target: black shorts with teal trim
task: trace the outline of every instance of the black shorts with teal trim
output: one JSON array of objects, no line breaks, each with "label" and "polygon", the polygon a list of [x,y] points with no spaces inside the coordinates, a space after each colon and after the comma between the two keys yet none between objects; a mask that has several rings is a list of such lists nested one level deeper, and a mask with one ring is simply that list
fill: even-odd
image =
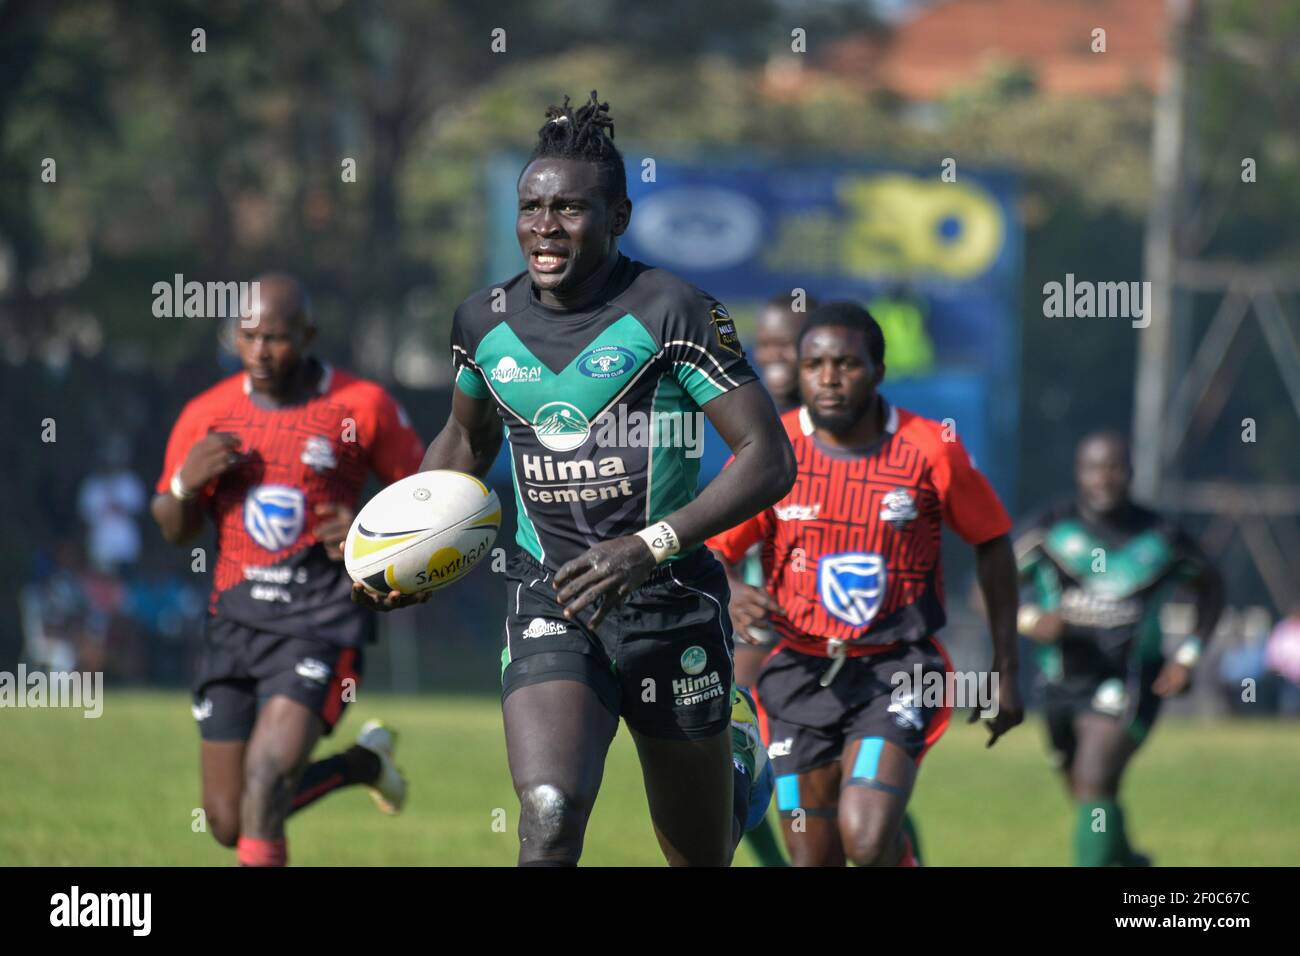
[{"label": "black shorts with teal trim", "polygon": [[502,701],[521,687],[554,680],[574,680],[591,688],[610,712],[625,719],[630,729],[647,736],[669,739],[696,739],[714,736],[730,728],[733,630],[728,613],[729,591],[725,570],[707,549],[703,549],[661,566],[593,631],[585,623],[593,612],[589,606],[579,613],[582,620],[566,620],[555,597],[554,574],[525,552],[517,552],[507,564],[507,612],[502,660]]},{"label": "black shorts with teal trim", "polygon": [[1151,688],[1164,664],[1162,657],[1142,661],[1134,660],[1122,667],[1094,668],[1068,673],[1063,680],[1045,682],[1043,688],[1043,711],[1054,761],[1061,770],[1073,765],[1077,747],[1076,718],[1085,713],[1102,716],[1117,721],[1137,746],[1144,742],[1157,718],[1163,701]]}]

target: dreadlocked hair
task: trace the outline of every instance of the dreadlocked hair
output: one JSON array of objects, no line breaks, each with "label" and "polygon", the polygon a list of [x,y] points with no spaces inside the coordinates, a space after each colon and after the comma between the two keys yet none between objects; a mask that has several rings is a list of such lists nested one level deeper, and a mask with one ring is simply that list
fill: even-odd
[{"label": "dreadlocked hair", "polygon": [[614,124],[609,112],[609,104],[598,102],[597,92],[593,90],[587,103],[574,109],[570,104],[570,98],[566,95],[562,106],[549,106],[546,111],[547,122],[539,129],[537,142],[527,162],[544,158],[575,159],[594,163],[599,167],[607,201],[613,204],[626,198],[626,174],[622,155],[613,144]]}]

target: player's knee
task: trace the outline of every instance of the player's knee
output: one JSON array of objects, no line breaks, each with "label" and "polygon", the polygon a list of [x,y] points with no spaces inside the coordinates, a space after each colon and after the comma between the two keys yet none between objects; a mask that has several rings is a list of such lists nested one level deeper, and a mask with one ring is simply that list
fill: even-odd
[{"label": "player's knee", "polygon": [[291,769],[285,767],[271,755],[250,755],[245,765],[245,793],[253,798],[259,804],[277,805],[286,802],[291,798],[294,781],[294,775]]},{"label": "player's knee", "polygon": [[240,824],[238,806],[226,803],[206,805],[204,809],[208,829],[214,839],[223,847],[232,848],[236,845],[240,831]]},{"label": "player's knee", "polygon": [[846,856],[855,866],[889,866],[897,862],[900,848],[900,836],[898,828],[885,826],[883,821],[871,820],[855,821],[854,825],[842,828],[841,834]]},{"label": "player's knee", "polygon": [[1119,776],[1104,769],[1086,766],[1076,766],[1071,773],[1071,791],[1076,800],[1089,801],[1115,799],[1118,791]]},{"label": "player's knee", "polygon": [[553,784],[537,784],[520,789],[519,796],[521,805],[520,830],[521,853],[529,858],[570,859],[575,863],[580,852],[586,813],[583,804]]}]

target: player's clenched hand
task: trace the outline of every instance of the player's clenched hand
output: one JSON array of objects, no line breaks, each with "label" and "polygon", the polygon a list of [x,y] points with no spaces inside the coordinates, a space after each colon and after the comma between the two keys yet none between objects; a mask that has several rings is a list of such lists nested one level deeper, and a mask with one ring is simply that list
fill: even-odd
[{"label": "player's clenched hand", "polygon": [[181,484],[189,491],[196,491],[206,486],[209,482],[240,462],[243,457],[237,452],[241,442],[237,435],[224,432],[211,432],[192,446],[180,470]]},{"label": "player's clenched hand", "polygon": [[746,642],[752,644],[764,643],[749,633],[749,627],[756,625],[762,627],[770,624],[769,614],[781,612],[779,606],[766,590],[746,584],[732,583],[729,610],[734,632]]},{"label": "player's clenched hand", "polygon": [[412,595],[405,595],[395,589],[384,595],[369,589],[359,582],[354,582],[351,596],[354,603],[360,604],[373,610],[385,612],[427,602],[432,594],[431,590]]},{"label": "player's clenched hand", "polygon": [[1190,686],[1192,673],[1191,669],[1176,661],[1171,660],[1166,662],[1158,674],[1152,686],[1153,693],[1162,698],[1167,698],[1179,695]]},{"label": "player's clenched hand", "polygon": [[343,560],[343,547],[355,515],[350,508],[338,503],[321,503],[316,506],[315,511],[318,521],[315,528],[315,536],[324,547],[327,555],[331,560]]},{"label": "player's clenched hand", "polygon": [[589,627],[595,628],[615,606],[640,585],[656,567],[655,557],[646,543],[636,534],[600,542],[559,569],[554,580],[558,601],[564,608],[564,617],[575,620],[580,610],[599,599],[601,603],[589,622]]},{"label": "player's clenched hand", "polygon": [[[999,737],[1023,721],[1024,711],[1014,674],[1002,674],[998,682],[997,712],[986,721],[991,736],[985,746],[992,747]],[[969,723],[973,723],[980,718],[981,712],[976,708],[971,711]]]}]

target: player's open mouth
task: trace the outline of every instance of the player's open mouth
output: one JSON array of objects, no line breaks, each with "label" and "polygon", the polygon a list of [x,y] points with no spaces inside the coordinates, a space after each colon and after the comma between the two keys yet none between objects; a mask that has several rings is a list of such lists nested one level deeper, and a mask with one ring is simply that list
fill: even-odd
[{"label": "player's open mouth", "polygon": [[561,251],[536,251],[531,254],[536,271],[545,274],[560,272],[564,269],[568,259],[568,253]]}]

